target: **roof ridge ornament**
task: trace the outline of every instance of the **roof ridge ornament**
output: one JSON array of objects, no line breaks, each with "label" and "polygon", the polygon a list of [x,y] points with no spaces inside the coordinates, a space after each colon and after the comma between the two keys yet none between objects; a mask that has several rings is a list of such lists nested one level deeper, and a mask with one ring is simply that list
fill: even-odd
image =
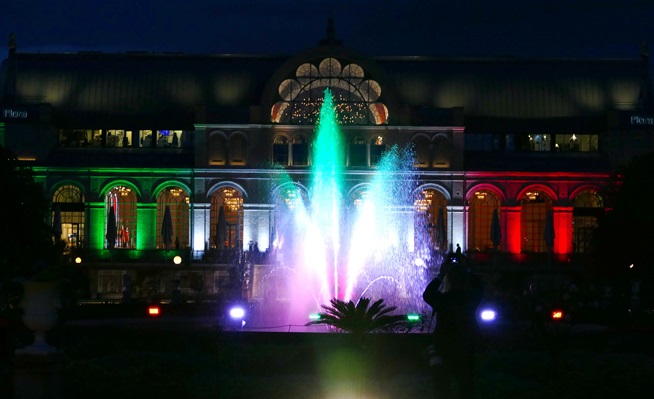
[{"label": "roof ridge ornament", "polygon": [[342,45],[342,42],[336,38],[335,33],[334,22],[334,18],[330,15],[327,22],[326,38],[319,41],[319,45],[325,45],[338,46]]}]

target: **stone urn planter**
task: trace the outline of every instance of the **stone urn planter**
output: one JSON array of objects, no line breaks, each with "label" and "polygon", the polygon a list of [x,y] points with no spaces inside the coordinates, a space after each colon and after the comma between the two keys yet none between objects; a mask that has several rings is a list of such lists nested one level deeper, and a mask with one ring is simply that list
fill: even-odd
[{"label": "stone urn planter", "polygon": [[58,311],[61,306],[60,293],[60,284],[56,281],[49,281],[45,282],[37,281],[24,281],[23,285],[24,293],[20,304],[24,312],[22,318],[24,324],[28,328],[35,334],[34,342],[30,345],[22,349],[21,352],[38,353],[45,353],[58,350],[45,341],[46,333],[56,325],[58,318]]}]

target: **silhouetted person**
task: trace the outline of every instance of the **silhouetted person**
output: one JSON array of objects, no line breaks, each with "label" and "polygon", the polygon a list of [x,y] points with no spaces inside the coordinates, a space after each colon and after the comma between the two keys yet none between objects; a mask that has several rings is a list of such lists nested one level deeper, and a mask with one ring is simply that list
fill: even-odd
[{"label": "silhouetted person", "polygon": [[253,246],[253,253],[255,261],[259,261],[260,257],[260,251],[258,246],[258,242],[255,242]]},{"label": "silhouetted person", "polygon": [[173,132],[172,142],[172,146],[174,147],[178,147],[178,137],[176,131],[174,134]]},{"label": "silhouetted person", "polygon": [[475,351],[481,335],[477,322],[477,310],[482,298],[482,288],[479,280],[462,265],[455,263],[454,258],[441,266],[441,273],[428,285],[423,294],[423,298],[432,308],[436,318],[436,324],[433,334],[433,341],[430,347],[430,365],[432,369],[435,397],[441,399],[447,399],[452,397],[452,383],[457,382],[461,398],[469,399],[474,397],[474,387]]},{"label": "silhouetted person", "polygon": [[461,249],[460,245],[457,242],[456,249],[456,255],[461,255],[462,252]]},{"label": "silhouetted person", "polygon": [[173,281],[174,287],[171,294],[171,303],[174,304],[180,304],[183,302],[182,297],[182,295],[180,287],[181,283],[179,279],[177,279]]}]

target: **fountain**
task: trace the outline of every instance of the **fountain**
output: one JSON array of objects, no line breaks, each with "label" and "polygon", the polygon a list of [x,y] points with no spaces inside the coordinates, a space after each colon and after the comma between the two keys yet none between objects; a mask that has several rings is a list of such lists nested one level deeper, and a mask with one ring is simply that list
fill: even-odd
[{"label": "fountain", "polygon": [[388,306],[398,306],[397,312],[414,312],[424,310],[422,292],[427,283],[427,268],[417,258],[421,248],[428,246],[415,243],[424,243],[429,238],[425,228],[416,228],[414,204],[417,181],[413,168],[413,152],[393,145],[382,156],[365,188],[355,201],[345,198],[344,183],[345,148],[330,90],[326,89],[317,126],[312,156],[312,181],[307,190],[303,190],[286,175],[277,187],[283,187],[282,201],[278,201],[273,247],[281,264],[270,273],[267,290],[275,292],[267,300],[283,298],[287,303],[286,314],[280,317],[280,324],[305,324],[310,313],[317,312],[333,298],[356,301],[363,296],[376,300],[383,299]]}]

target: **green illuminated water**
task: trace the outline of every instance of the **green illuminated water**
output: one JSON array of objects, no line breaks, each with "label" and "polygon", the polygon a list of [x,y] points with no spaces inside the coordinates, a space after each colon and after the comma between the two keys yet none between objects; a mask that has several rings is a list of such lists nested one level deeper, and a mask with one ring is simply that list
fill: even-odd
[{"label": "green illuminated water", "polygon": [[[325,89],[325,94],[319,117],[312,154],[312,162],[313,182],[310,188],[311,210],[311,218],[317,226],[321,226],[323,243],[327,255],[326,266],[330,268],[333,275],[333,287],[323,286],[321,291],[330,291],[331,297],[336,297],[338,292],[338,266],[340,246],[341,193],[345,148],[334,108],[333,99],[330,91]],[[327,284],[329,270],[323,270],[322,275],[323,283]]]},{"label": "green illuminated water", "polygon": [[[363,295],[376,299],[384,298],[389,304],[414,312],[422,307],[421,293],[424,288],[424,270],[415,266],[414,243],[415,239],[413,198],[417,180],[414,175],[412,151],[394,146],[389,146],[377,165],[366,172],[365,195],[354,205],[351,198],[346,198],[345,169],[346,145],[338,121],[331,92],[326,89],[311,153],[311,176],[306,201],[299,201],[284,210],[279,209],[277,233],[286,246],[280,248],[286,256],[282,268],[288,271],[291,282],[288,287],[290,306],[299,319],[306,320],[311,312],[320,310],[320,305],[327,304],[333,298],[356,300]],[[291,187],[287,195],[300,199],[297,186],[286,176],[280,183]]]}]

